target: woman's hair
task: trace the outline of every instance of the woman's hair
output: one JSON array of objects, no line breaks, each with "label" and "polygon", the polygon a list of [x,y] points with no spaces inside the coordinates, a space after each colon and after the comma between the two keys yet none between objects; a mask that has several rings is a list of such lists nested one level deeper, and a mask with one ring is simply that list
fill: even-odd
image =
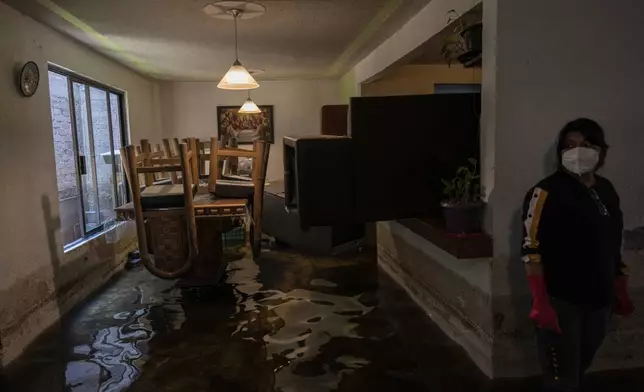
[{"label": "woman's hair", "polygon": [[566,146],[566,139],[569,133],[578,132],[583,135],[586,141],[593,145],[601,148],[599,156],[599,162],[597,166],[598,169],[604,166],[607,153],[609,147],[605,140],[604,130],[602,128],[598,123],[593,120],[586,118],[580,118],[567,123],[559,133],[557,145],[557,161],[559,168],[562,163],[562,154]]}]

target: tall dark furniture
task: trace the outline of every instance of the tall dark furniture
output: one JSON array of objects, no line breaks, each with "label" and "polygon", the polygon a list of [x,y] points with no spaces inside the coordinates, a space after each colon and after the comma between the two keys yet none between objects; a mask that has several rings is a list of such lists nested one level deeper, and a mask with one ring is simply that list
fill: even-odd
[{"label": "tall dark furniture", "polygon": [[466,165],[468,158],[479,158],[479,136],[480,94],[438,95],[352,98],[350,112],[350,137],[284,138],[285,201],[288,208],[298,211],[301,227],[353,224],[409,218],[441,218],[442,178],[451,178],[459,166]]}]

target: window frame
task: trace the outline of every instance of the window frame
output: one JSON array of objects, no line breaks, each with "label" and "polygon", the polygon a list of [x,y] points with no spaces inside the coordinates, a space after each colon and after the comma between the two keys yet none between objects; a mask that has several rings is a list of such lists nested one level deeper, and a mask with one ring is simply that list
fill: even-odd
[{"label": "window frame", "polygon": [[[63,67],[48,62],[48,72],[52,72],[67,78],[68,97],[70,109],[70,119],[72,126],[72,141],[74,152],[74,162],[77,187],[82,194],[83,185],[80,172],[78,135],[75,105],[73,99],[73,84],[77,83],[86,86],[85,91],[86,110],[88,117],[88,125],[91,151],[94,151],[94,131],[92,121],[90,87],[105,91],[108,116],[109,140],[112,157],[112,175],[113,180],[112,192],[118,203],[119,194],[117,180],[117,167],[114,152],[114,126],[112,116],[111,94],[118,96],[118,107],[120,132],[119,139],[122,147],[127,145],[129,136],[127,118],[126,93],[123,91],[81,75]],[[81,214],[83,234],[81,238],[62,246],[66,252],[106,231],[105,222],[90,230],[86,230],[87,224],[85,213]],[[125,180],[125,200],[121,200],[123,205],[130,202],[129,184]],[[85,201],[81,194],[80,199],[81,211],[85,211]],[[94,185],[97,190],[97,176],[93,175]],[[95,170],[96,162],[91,162],[92,167],[88,170]]]}]

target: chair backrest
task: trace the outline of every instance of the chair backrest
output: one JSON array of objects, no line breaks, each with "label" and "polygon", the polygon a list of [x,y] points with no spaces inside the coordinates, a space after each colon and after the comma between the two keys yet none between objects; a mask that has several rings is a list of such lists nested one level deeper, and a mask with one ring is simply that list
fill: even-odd
[{"label": "chair backrest", "polygon": [[[142,139],[140,147],[141,152],[138,156],[140,157],[139,160],[142,166],[152,166],[157,159],[165,157],[163,151],[153,151],[152,145],[148,139]],[[149,186],[153,185],[155,181],[159,180],[162,172],[148,172],[144,174],[145,181],[145,185]],[[156,174],[159,174],[158,178]]]},{"label": "chair backrest", "polygon": [[[212,154],[212,139],[207,141],[199,141],[198,147],[200,152],[200,175],[202,179],[209,179],[211,174],[211,166],[210,162]],[[227,162],[232,158],[219,155],[217,167],[219,171],[217,178],[221,178],[224,173],[223,171],[227,166]],[[217,147],[220,149],[227,145],[227,141],[230,138],[226,135],[221,139],[217,139]]]},{"label": "chair backrest", "polygon": [[[193,197],[192,162],[195,158],[193,153],[189,151],[186,144],[180,144],[179,149],[179,158],[158,158],[152,161],[149,153],[144,152],[137,155],[135,147],[131,145],[121,148],[122,161],[129,184],[132,197],[141,259],[148,270],[156,276],[167,279],[173,279],[182,275],[191,268],[193,260],[198,254],[198,244]],[[149,252],[147,233],[139,180],[139,174],[146,175],[156,173],[175,172],[179,170],[182,174],[183,192],[183,213],[186,223],[189,253],[186,261],[182,267],[175,271],[167,271],[159,269],[153,261]],[[150,212],[156,214],[166,214],[173,215],[173,211],[158,210]]]},{"label": "chair backrest", "polygon": [[228,157],[243,157],[252,159],[253,163],[253,167],[251,177],[251,181],[256,182],[260,177],[265,178],[265,171],[264,167],[267,162],[265,155],[267,143],[263,140],[258,139],[254,141],[252,150],[220,146],[216,137],[212,137],[210,144],[210,157],[209,161],[210,166],[209,179],[209,191],[215,193],[216,185],[217,180],[222,178],[222,161]]},{"label": "chair backrest", "polygon": [[[217,181],[221,176],[221,171],[219,166],[222,158],[231,157],[244,157],[251,158],[253,162],[251,178],[253,189],[252,195],[251,214],[252,220],[251,224],[252,230],[251,242],[253,251],[253,255],[258,255],[261,248],[261,220],[263,209],[263,197],[270,146],[264,139],[255,140],[253,146],[253,150],[248,150],[229,147],[220,147],[216,138],[211,138],[210,157],[209,191],[216,194]],[[240,183],[249,183],[246,181],[237,181]]]},{"label": "chair backrest", "polygon": [[164,153],[165,152],[167,155],[167,157],[177,157],[179,154],[179,139],[177,138],[163,138],[162,140]]},{"label": "chair backrest", "polygon": [[199,170],[200,178],[208,178],[208,170],[209,168],[208,164],[210,155],[209,151],[210,147],[210,141],[206,142],[202,142],[197,139],[197,147],[199,151]]},{"label": "chair backrest", "polygon": [[[188,150],[192,153],[194,158],[191,162],[191,170],[193,181],[198,184],[199,175],[200,153],[198,148],[199,144],[198,139],[192,137],[183,139],[183,141],[187,146]],[[163,156],[167,159],[177,158],[179,149],[179,139],[177,138],[170,139],[169,138],[162,139],[163,147]],[[176,173],[170,172],[170,179],[173,184],[177,184],[180,182]]]},{"label": "chair backrest", "polygon": [[193,158],[190,162],[190,165],[192,176],[194,183],[199,184],[199,171],[200,159],[199,141],[197,138],[191,137],[183,139],[183,141],[187,146],[190,153],[192,154]]},{"label": "chair backrest", "polygon": [[[172,158],[177,156],[173,150],[171,141],[167,138],[163,138],[165,139],[162,139],[164,155],[165,158]],[[176,173],[172,172],[171,174],[170,172],[170,177],[172,184],[177,184],[178,182],[178,177]]]},{"label": "chair backrest", "polygon": [[[138,153],[146,153],[148,158],[151,163],[157,158],[163,158],[165,154],[159,143],[154,145],[147,139],[142,139]],[[149,185],[150,176],[152,178],[153,184],[168,180],[167,173],[155,173],[151,174],[145,174],[145,182],[146,186],[150,186]]]}]

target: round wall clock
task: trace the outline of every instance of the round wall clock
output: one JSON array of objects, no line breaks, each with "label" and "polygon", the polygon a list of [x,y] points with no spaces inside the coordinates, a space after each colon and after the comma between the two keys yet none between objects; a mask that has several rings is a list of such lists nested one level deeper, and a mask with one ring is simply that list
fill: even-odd
[{"label": "round wall clock", "polygon": [[23,67],[21,71],[19,80],[20,88],[24,96],[29,97],[33,96],[38,88],[40,77],[39,70],[37,64],[32,61],[28,61]]}]

